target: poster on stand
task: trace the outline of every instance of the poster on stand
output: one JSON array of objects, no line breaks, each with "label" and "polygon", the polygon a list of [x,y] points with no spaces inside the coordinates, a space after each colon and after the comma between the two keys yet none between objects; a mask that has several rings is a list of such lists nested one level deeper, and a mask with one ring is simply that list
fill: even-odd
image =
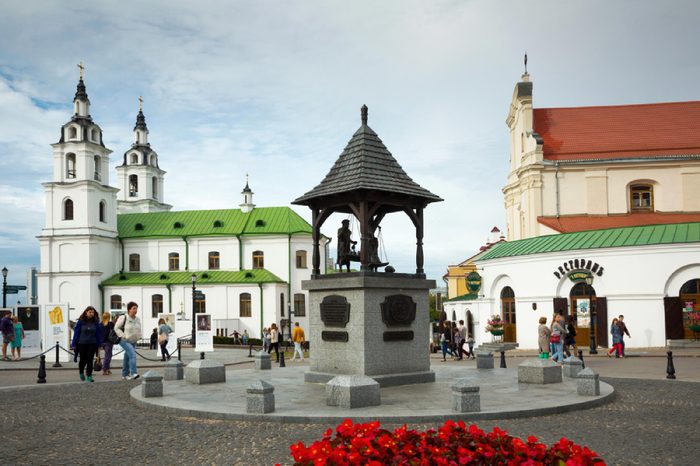
[{"label": "poster on stand", "polygon": [[[172,354],[176,351],[177,347],[176,326],[176,315],[172,314],[158,313],[158,320],[160,323],[160,319],[164,319],[166,324],[170,327],[172,331],[169,335],[168,339],[168,343],[166,347],[168,351],[168,353]],[[159,343],[157,350],[157,356],[162,358],[162,354],[161,349]]]},{"label": "poster on stand", "polygon": [[196,343],[195,352],[210,352],[214,351],[213,344],[212,318],[211,314],[198,314],[196,318]]},{"label": "poster on stand", "polygon": [[22,342],[22,353],[27,356],[30,356],[41,353],[41,341],[40,324],[39,320],[40,316],[40,306],[33,305],[29,306],[17,306],[17,314],[19,321],[22,325],[25,335]]},{"label": "poster on stand", "polygon": [[577,299],[576,303],[577,309],[577,328],[590,328],[590,303],[589,299]]},{"label": "poster on stand", "polygon": [[[58,344],[65,349],[70,351],[70,345],[68,327],[68,306],[64,304],[48,304],[44,306],[41,320],[43,323],[43,340],[44,350],[48,349]],[[69,361],[73,357],[67,352],[59,349],[59,361]]]}]

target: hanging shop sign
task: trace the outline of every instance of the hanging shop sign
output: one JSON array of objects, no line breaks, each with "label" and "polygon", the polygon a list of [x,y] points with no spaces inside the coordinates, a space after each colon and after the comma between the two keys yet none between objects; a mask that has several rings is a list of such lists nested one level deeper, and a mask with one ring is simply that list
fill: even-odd
[{"label": "hanging shop sign", "polygon": [[589,272],[600,277],[603,276],[604,268],[597,263],[584,259],[571,259],[561,264],[553,273],[557,280],[567,276],[572,281],[577,282],[584,281],[586,276]]},{"label": "hanging shop sign", "polygon": [[471,294],[475,294],[479,292],[481,288],[482,284],[482,277],[476,272],[470,272],[466,278],[468,288]]}]

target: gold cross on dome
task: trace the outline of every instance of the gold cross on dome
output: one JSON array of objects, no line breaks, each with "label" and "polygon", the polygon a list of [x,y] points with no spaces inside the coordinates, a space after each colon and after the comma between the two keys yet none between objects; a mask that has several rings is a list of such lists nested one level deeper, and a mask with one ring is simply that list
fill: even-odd
[{"label": "gold cross on dome", "polygon": [[76,66],[80,69],[80,78],[82,81],[83,77],[83,71],[85,67],[83,66],[82,61]]}]

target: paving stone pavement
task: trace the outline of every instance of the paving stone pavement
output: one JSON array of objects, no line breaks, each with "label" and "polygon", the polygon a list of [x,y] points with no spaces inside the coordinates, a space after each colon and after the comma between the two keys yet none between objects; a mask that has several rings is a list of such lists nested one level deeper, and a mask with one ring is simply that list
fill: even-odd
[{"label": "paving stone pavement", "polygon": [[[2,464],[8,464],[218,464],[251,465],[292,464],[288,446],[299,440],[308,443],[319,437],[328,426],[299,424],[286,425],[258,422],[207,420],[173,415],[140,408],[129,398],[129,392],[138,382],[121,382],[89,383],[74,383],[3,389],[0,393],[4,400],[2,431]],[[535,435],[550,444],[563,436],[589,446],[603,456],[609,464],[632,465],[674,465],[697,464],[697,446],[695,440],[700,422],[700,405],[698,383],[675,381],[604,378],[617,392],[615,401],[596,408],[557,415],[521,419],[480,421],[479,426],[487,430],[496,425],[517,436]],[[410,425],[409,427],[423,429],[434,425]]]}]

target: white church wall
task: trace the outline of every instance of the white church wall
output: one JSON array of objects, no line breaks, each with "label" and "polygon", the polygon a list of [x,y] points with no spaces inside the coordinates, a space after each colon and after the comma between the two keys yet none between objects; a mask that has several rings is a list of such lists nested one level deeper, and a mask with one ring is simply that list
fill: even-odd
[{"label": "white church wall", "polygon": [[242,244],[243,264],[243,268],[247,270],[253,268],[253,261],[252,256],[253,252],[259,250],[264,253],[264,268],[273,273],[286,282],[289,278],[289,260],[288,237],[285,235],[278,236],[244,236],[241,238]]},{"label": "white church wall", "polygon": [[209,253],[214,251],[219,252],[219,270],[239,270],[239,245],[237,237],[202,237],[188,239],[190,246],[190,269],[204,271],[209,269]]}]

